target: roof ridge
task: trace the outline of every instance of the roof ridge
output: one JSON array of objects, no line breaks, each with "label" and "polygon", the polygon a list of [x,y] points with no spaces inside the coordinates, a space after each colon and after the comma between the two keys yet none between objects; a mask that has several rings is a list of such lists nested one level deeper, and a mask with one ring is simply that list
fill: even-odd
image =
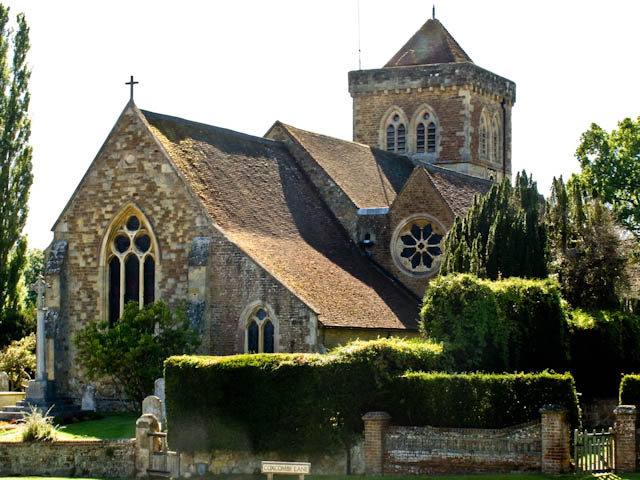
[{"label": "roof ridge", "polygon": [[240,139],[247,140],[266,145],[281,145],[281,142],[267,138],[253,135],[233,130],[226,128],[186,119],[179,117],[149,111],[140,109],[139,111],[146,117],[148,115],[154,116],[158,118],[177,123],[187,124],[193,126],[198,126],[217,131],[224,134],[237,137]]},{"label": "roof ridge", "polygon": [[494,183],[493,181],[479,177],[477,177],[461,172],[443,167],[433,164],[422,164],[418,165],[427,169],[434,169],[440,173],[451,174],[458,177],[487,184],[488,185],[493,185]]}]

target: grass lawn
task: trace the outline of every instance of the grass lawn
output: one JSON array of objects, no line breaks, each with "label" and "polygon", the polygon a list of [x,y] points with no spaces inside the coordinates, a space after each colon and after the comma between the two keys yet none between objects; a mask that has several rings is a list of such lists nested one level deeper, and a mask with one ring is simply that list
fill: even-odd
[{"label": "grass lawn", "polygon": [[[57,437],[62,440],[69,439],[108,439],[131,438],[135,438],[135,423],[139,414],[131,413],[117,413],[115,414],[108,414],[103,418],[95,420],[90,420],[61,426]],[[6,430],[0,430],[0,441],[17,441],[19,433],[18,428]]]}]

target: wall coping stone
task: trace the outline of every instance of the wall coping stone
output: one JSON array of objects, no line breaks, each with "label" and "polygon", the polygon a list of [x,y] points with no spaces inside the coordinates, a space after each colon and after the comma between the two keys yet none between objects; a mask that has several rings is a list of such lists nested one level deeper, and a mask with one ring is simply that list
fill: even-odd
[{"label": "wall coping stone", "polygon": [[560,405],[546,404],[547,405],[543,405],[539,410],[539,413],[557,413],[568,412],[568,409],[565,407]]},{"label": "wall coping stone", "polygon": [[636,413],[636,406],[634,405],[619,405],[615,407],[614,412],[615,415],[634,414]]},{"label": "wall coping stone", "polygon": [[391,416],[386,412],[380,411],[372,411],[374,412],[369,412],[365,414],[362,418],[364,421],[377,420],[390,420]]}]

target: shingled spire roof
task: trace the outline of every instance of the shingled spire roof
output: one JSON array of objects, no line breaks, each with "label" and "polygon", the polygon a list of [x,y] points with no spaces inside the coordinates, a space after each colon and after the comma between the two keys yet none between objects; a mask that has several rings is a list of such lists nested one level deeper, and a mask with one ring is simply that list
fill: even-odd
[{"label": "shingled spire roof", "polygon": [[440,22],[436,19],[429,19],[411,38],[392,58],[385,66],[385,68],[389,67],[422,65],[426,65],[444,63],[473,62],[456,41]]}]

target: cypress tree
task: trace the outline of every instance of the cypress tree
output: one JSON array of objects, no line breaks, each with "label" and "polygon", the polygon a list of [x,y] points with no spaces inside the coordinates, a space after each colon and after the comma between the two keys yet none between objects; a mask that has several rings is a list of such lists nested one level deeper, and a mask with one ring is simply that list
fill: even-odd
[{"label": "cypress tree", "polygon": [[476,196],[473,204],[464,217],[457,217],[445,240],[445,256],[440,274],[459,273],[471,273],[492,279],[511,276],[542,278],[546,276],[546,229],[541,217],[542,199],[538,193],[536,184],[524,171],[516,176],[515,188],[511,186],[508,179],[494,185],[484,197]]},{"label": "cypress tree", "polygon": [[29,29],[23,14],[17,16],[17,30],[15,34],[9,26],[9,8],[0,4],[0,328],[4,328],[3,323],[10,317],[14,317],[21,308],[20,280],[26,263],[27,238],[22,234],[28,213],[27,203],[32,180],[31,148],[28,144],[30,133],[30,121],[27,114],[30,97],[28,90],[30,71],[26,63],[26,55],[29,48]]}]

